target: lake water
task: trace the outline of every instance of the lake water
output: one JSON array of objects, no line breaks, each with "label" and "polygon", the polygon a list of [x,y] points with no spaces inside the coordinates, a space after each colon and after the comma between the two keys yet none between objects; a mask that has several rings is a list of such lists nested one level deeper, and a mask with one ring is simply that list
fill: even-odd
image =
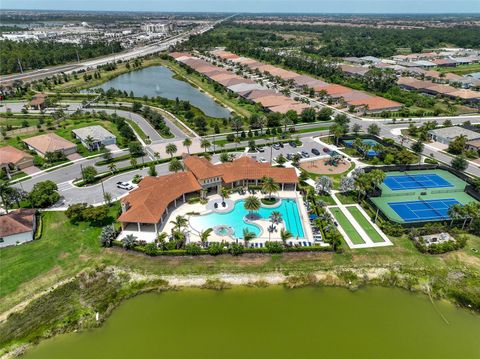
[{"label": "lake water", "polygon": [[161,66],[152,66],[137,71],[133,71],[119,76],[95,88],[101,88],[105,90],[112,88],[128,92],[133,91],[135,96],[140,97],[146,96],[150,97],[155,96],[159,96],[170,99],[176,99],[177,97],[182,100],[187,100],[193,105],[199,108],[208,116],[220,118],[226,118],[230,117],[230,112],[225,108],[218,104],[210,97],[200,91],[185,81],[177,80],[173,78],[174,73],[168,68]]},{"label": "lake water", "polygon": [[[340,288],[306,288],[291,290],[274,287],[265,289],[241,288],[222,291],[192,290],[141,295],[122,304],[100,328],[77,334],[67,334],[45,341],[27,352],[26,359],[87,358],[91,359],[152,358],[238,359],[263,358],[336,358],[369,359],[442,358],[480,359],[480,316],[476,315],[443,302],[432,304],[426,296],[411,294],[403,290],[374,287],[353,292]],[[448,324],[440,317],[439,312],[446,318]]]}]

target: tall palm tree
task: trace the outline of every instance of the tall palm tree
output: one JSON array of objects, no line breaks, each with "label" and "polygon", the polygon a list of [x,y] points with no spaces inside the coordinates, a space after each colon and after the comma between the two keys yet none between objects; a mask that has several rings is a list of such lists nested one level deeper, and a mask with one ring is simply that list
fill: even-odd
[{"label": "tall palm tree", "polygon": [[274,224],[279,224],[283,221],[282,214],[278,211],[272,211],[269,217],[270,222],[272,222]]},{"label": "tall palm tree", "polygon": [[169,154],[173,159],[173,153],[174,155],[177,151],[177,146],[175,144],[171,143],[168,143],[166,147],[166,153]]},{"label": "tall palm tree", "polygon": [[109,171],[113,172],[112,173],[112,174],[116,172],[117,168],[117,167],[115,163],[110,163],[108,166]]},{"label": "tall palm tree", "polygon": [[377,187],[381,186],[379,185],[384,181],[386,176],[385,172],[384,172],[380,170],[372,170],[369,174],[370,177],[373,184]]},{"label": "tall palm tree", "polygon": [[251,231],[248,230],[248,228],[244,228],[243,231],[243,236],[245,247],[247,247],[249,241],[255,238],[255,233]]},{"label": "tall palm tree", "polygon": [[285,229],[281,229],[280,234],[280,236],[284,244],[285,245],[286,245],[286,241],[293,236],[291,232]]},{"label": "tall palm tree", "polygon": [[231,118],[230,122],[232,129],[234,129],[236,131],[236,135],[238,138],[238,134],[241,129],[242,129],[243,125],[243,121],[240,117],[236,116],[235,116]]},{"label": "tall palm tree", "polygon": [[220,192],[222,197],[222,201],[223,201],[228,198],[229,198],[230,194],[230,190],[227,188],[223,186],[222,185]]},{"label": "tall palm tree", "polygon": [[289,126],[293,124],[293,121],[287,116],[283,116],[282,121],[282,122],[284,126],[284,132],[288,131],[287,130],[287,126]]},{"label": "tall palm tree", "polygon": [[262,178],[262,191],[268,193],[270,199],[271,197],[272,199],[272,193],[278,192],[280,188],[280,187],[273,179],[273,178],[265,176],[265,177]]},{"label": "tall palm tree", "polygon": [[454,220],[458,219],[463,218],[463,213],[461,212],[464,212],[463,208],[464,207],[459,204],[456,204],[449,207],[448,212],[449,217],[451,218],[450,227],[453,225]]},{"label": "tall palm tree", "polygon": [[200,232],[199,236],[202,243],[203,244],[205,244],[207,242],[210,235],[213,229],[211,228],[209,228],[205,230]]},{"label": "tall palm tree", "polygon": [[184,169],[183,165],[182,164],[177,158],[174,158],[170,161],[169,166],[169,171],[177,173],[179,171],[183,171]]},{"label": "tall palm tree", "polygon": [[90,151],[91,149],[92,151],[92,146],[94,142],[94,138],[92,136],[88,135],[85,139],[85,143]]},{"label": "tall palm tree", "polygon": [[172,230],[173,233],[173,229],[177,229],[180,233],[182,228],[187,226],[188,222],[186,218],[183,216],[177,215],[179,216],[176,216],[175,220],[170,221],[174,226]]},{"label": "tall palm tree", "polygon": [[189,151],[191,144],[192,146],[192,141],[189,137],[185,138],[183,142],[183,146],[187,148],[188,155],[189,153],[190,155],[190,151]]},{"label": "tall palm tree", "polygon": [[201,142],[201,147],[204,148],[205,153],[207,150],[211,145],[211,143],[206,139],[202,139]]},{"label": "tall palm tree", "polygon": [[244,208],[251,213],[255,212],[259,210],[261,206],[260,200],[255,196],[248,196],[245,200],[244,204]]},{"label": "tall palm tree", "polygon": [[130,160],[130,163],[132,167],[136,167],[138,163],[136,159],[137,158],[133,158],[133,156]]}]

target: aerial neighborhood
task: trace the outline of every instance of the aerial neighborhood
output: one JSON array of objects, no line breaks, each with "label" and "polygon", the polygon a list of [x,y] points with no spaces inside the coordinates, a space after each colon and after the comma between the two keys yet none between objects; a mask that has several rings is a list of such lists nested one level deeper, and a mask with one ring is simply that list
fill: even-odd
[{"label": "aerial neighborhood", "polygon": [[[1,54],[0,97],[0,270],[0,357],[15,357],[43,338],[100,326],[120,303],[141,293],[161,293],[162,305],[139,304],[149,309],[145,317],[130,316],[128,329],[151,325],[131,341],[142,343],[157,331],[158,307],[168,327],[173,314],[181,323],[195,317],[185,303],[195,303],[196,310],[210,312],[238,308],[232,323],[276,312],[291,316],[288,306],[298,311],[299,317],[316,322],[300,333],[331,331],[315,325],[330,320],[328,294],[317,292],[318,288],[348,287],[357,301],[345,312],[345,292],[330,300],[341,323],[354,323],[360,333],[367,332],[357,311],[378,319],[383,310],[362,303],[356,290],[367,286],[396,287],[423,294],[421,305],[396,303],[392,293],[388,308],[397,307],[391,323],[416,319],[420,322],[397,330],[434,339],[437,320],[449,336],[477,334],[480,303],[480,48],[478,17],[440,15],[413,17],[369,15],[344,16],[199,13],[22,12],[0,11],[6,23],[0,35]],[[228,296],[190,293],[194,299],[168,302],[170,295],[183,287],[220,290],[243,285],[236,302],[228,302]],[[280,286],[303,293],[306,304],[279,303],[267,296],[256,304],[245,293],[268,293],[275,299]],[[400,357],[440,357],[451,348],[439,342],[439,348],[404,348]],[[458,357],[474,359],[479,343],[468,336],[452,340],[452,346],[466,350]],[[207,336],[193,318],[183,337]],[[94,358],[107,357],[119,351],[107,341],[106,348],[96,348]],[[273,313],[264,334],[267,341],[278,330]],[[291,357],[297,354],[276,335],[271,339]],[[180,343],[172,357],[193,357]],[[90,357],[84,346],[68,342],[81,357]],[[448,320],[469,329],[451,331]],[[126,329],[112,336],[126,340]],[[136,357],[127,348],[119,357]],[[215,328],[221,342],[231,340]],[[272,286],[272,293],[259,289]],[[472,318],[461,317],[470,310]]]}]

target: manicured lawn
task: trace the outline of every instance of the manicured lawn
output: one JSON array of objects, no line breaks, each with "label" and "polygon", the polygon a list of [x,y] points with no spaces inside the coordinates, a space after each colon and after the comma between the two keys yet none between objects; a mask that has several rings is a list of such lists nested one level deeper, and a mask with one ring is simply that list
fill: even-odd
[{"label": "manicured lawn", "polygon": [[351,206],[353,207],[347,207],[348,210],[360,225],[370,238],[373,242],[378,243],[384,242],[384,240],[377,231],[368,221],[365,217],[360,211],[357,207]]},{"label": "manicured lawn", "polygon": [[356,194],[349,194],[337,193],[336,196],[342,204],[354,204],[358,203],[357,197]]},{"label": "manicured lawn", "polygon": [[[90,265],[94,265],[101,250],[98,237],[102,228],[92,226],[88,223],[71,224],[63,212],[43,212],[42,216],[43,224],[43,234],[41,238],[32,242],[17,246],[1,249],[0,272],[0,298],[14,291],[25,290],[24,286],[33,286],[42,285],[35,280],[40,276],[55,277],[71,275],[83,268]],[[117,207],[113,206],[111,210],[112,215],[117,213]],[[6,309],[1,304],[0,309]]]},{"label": "manicured lawn", "polygon": [[365,243],[358,232],[356,230],[348,220],[347,218],[341,211],[338,207],[332,207],[334,208],[330,208],[330,210],[339,224],[344,230],[352,242],[352,243],[357,244],[363,244]]},{"label": "manicured lawn", "polygon": [[138,124],[132,120],[126,119],[124,120],[127,122],[146,144],[150,144],[151,141],[141,128],[140,128]]}]

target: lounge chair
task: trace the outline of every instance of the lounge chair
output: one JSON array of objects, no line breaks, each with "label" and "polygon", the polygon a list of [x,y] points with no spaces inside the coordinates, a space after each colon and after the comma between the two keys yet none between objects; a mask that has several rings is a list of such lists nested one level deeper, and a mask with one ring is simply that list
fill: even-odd
[{"label": "lounge chair", "polygon": [[218,203],[214,203],[214,208],[217,209],[218,207]]}]

